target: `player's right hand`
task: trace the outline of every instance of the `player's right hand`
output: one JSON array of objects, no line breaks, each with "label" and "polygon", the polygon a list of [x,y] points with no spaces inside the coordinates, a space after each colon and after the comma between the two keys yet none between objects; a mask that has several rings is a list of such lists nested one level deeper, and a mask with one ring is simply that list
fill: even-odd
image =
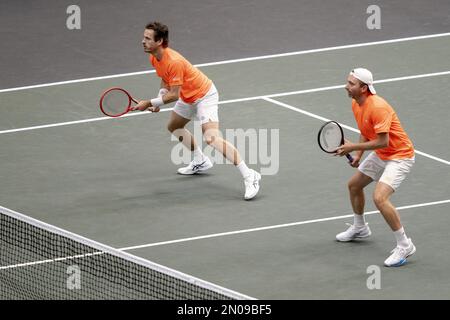
[{"label": "player's right hand", "polygon": [[137,105],[132,108],[132,111],[137,111],[135,110],[144,111],[147,109],[151,107],[151,102],[147,100],[140,100]]},{"label": "player's right hand", "polygon": [[350,166],[356,168],[359,166],[360,162],[360,157],[355,155],[351,157],[353,157],[353,162],[350,163]]},{"label": "player's right hand", "polygon": [[160,111],[160,107],[152,106],[148,108],[148,111],[153,112],[158,112]]}]

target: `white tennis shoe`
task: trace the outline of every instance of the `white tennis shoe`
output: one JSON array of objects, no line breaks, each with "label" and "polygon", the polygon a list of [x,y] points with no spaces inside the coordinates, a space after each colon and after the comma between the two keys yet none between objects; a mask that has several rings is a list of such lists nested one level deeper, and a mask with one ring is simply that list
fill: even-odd
[{"label": "white tennis shoe", "polygon": [[336,239],[339,241],[344,242],[353,241],[351,240],[366,238],[370,236],[372,234],[367,222],[364,226],[356,226],[346,223],[350,226],[347,230],[336,235]]},{"label": "white tennis shoe", "polygon": [[260,187],[259,182],[261,179],[261,174],[252,169],[250,169],[250,174],[246,177],[244,178],[245,190],[244,200],[249,200],[255,197],[259,191]]},{"label": "white tennis shoe", "polygon": [[412,242],[410,238],[408,238],[409,246],[405,248],[404,247],[400,247],[398,246],[391,251],[392,254],[384,261],[384,265],[388,267],[398,267],[403,265],[407,262],[406,258],[412,255],[416,252],[416,248]]},{"label": "white tennis shoe", "polygon": [[196,162],[195,160],[191,161],[189,165],[178,169],[178,173],[184,175],[192,175],[197,173],[198,172],[203,172],[213,167],[213,165],[211,161],[208,157],[204,156],[201,162]]}]

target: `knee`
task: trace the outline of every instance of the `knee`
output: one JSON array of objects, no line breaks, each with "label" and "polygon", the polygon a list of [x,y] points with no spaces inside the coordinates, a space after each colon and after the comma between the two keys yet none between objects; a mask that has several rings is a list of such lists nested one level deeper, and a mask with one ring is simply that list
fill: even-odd
[{"label": "knee", "polygon": [[167,128],[168,131],[172,133],[177,129],[172,123],[168,123]]},{"label": "knee", "polygon": [[351,179],[348,183],[348,189],[350,193],[355,194],[353,193],[358,193],[362,191],[362,188],[358,185],[360,184],[358,184],[352,180]]},{"label": "knee", "polygon": [[183,130],[184,128],[174,123],[169,122],[167,125],[167,127],[168,131],[175,135],[179,135],[177,133],[178,130]]},{"label": "knee", "polygon": [[387,198],[382,194],[378,192],[374,192],[373,197],[374,204],[375,204],[377,208],[379,208],[383,206],[383,205],[387,200]]},{"label": "knee", "polygon": [[178,138],[179,142],[184,142],[182,141],[186,138],[189,138],[189,136],[186,136],[183,131],[184,129],[185,128],[180,128],[176,126],[169,123],[167,126],[168,131],[175,137]]},{"label": "knee", "polygon": [[205,135],[205,141],[208,145],[212,145],[216,139],[217,138],[213,135]]}]

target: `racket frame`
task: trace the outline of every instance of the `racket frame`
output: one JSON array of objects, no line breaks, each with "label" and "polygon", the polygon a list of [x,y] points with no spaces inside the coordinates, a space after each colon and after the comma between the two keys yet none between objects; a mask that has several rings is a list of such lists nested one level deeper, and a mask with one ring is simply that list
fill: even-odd
[{"label": "racket frame", "polygon": [[[332,154],[336,153],[336,149],[335,151],[329,151],[324,148],[323,149],[320,138],[323,130],[328,124],[333,123],[339,128],[341,135],[341,146],[345,143],[344,134],[343,130],[341,126],[337,121],[331,120],[332,121],[328,121],[322,125],[318,133],[318,144],[319,146],[324,152]],[[349,162],[353,162],[353,157],[349,154],[344,155],[346,156],[349,161]]]},{"label": "racket frame", "polygon": [[[102,113],[109,117],[118,117],[122,116],[130,111],[132,102],[137,103],[135,104],[139,103],[124,89],[119,87],[114,87],[107,89],[102,95],[99,102],[99,106]],[[103,105],[103,101],[107,94],[112,91],[120,91],[124,93],[128,98],[128,104],[122,113],[121,113],[114,115],[108,113],[104,110]]]}]

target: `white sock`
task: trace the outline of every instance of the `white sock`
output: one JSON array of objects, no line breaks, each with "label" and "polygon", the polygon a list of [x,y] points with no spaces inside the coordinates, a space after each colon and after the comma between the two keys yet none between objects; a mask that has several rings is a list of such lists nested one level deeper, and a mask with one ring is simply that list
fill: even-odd
[{"label": "white sock", "polygon": [[202,151],[198,146],[193,152],[194,157],[194,161],[197,163],[202,162],[204,158],[204,155]]},{"label": "white sock", "polygon": [[403,247],[405,248],[409,246],[409,242],[407,238],[403,227],[402,226],[399,230],[395,231],[394,232],[395,237],[397,242],[397,246]]},{"label": "white sock", "polygon": [[364,215],[363,214],[359,215],[361,214],[354,214],[354,226],[361,227],[365,226],[366,222],[365,221]]},{"label": "white sock", "polygon": [[241,174],[244,178],[248,176],[249,174],[250,176],[250,170],[247,166],[244,161],[241,161],[236,167],[238,168]]}]

